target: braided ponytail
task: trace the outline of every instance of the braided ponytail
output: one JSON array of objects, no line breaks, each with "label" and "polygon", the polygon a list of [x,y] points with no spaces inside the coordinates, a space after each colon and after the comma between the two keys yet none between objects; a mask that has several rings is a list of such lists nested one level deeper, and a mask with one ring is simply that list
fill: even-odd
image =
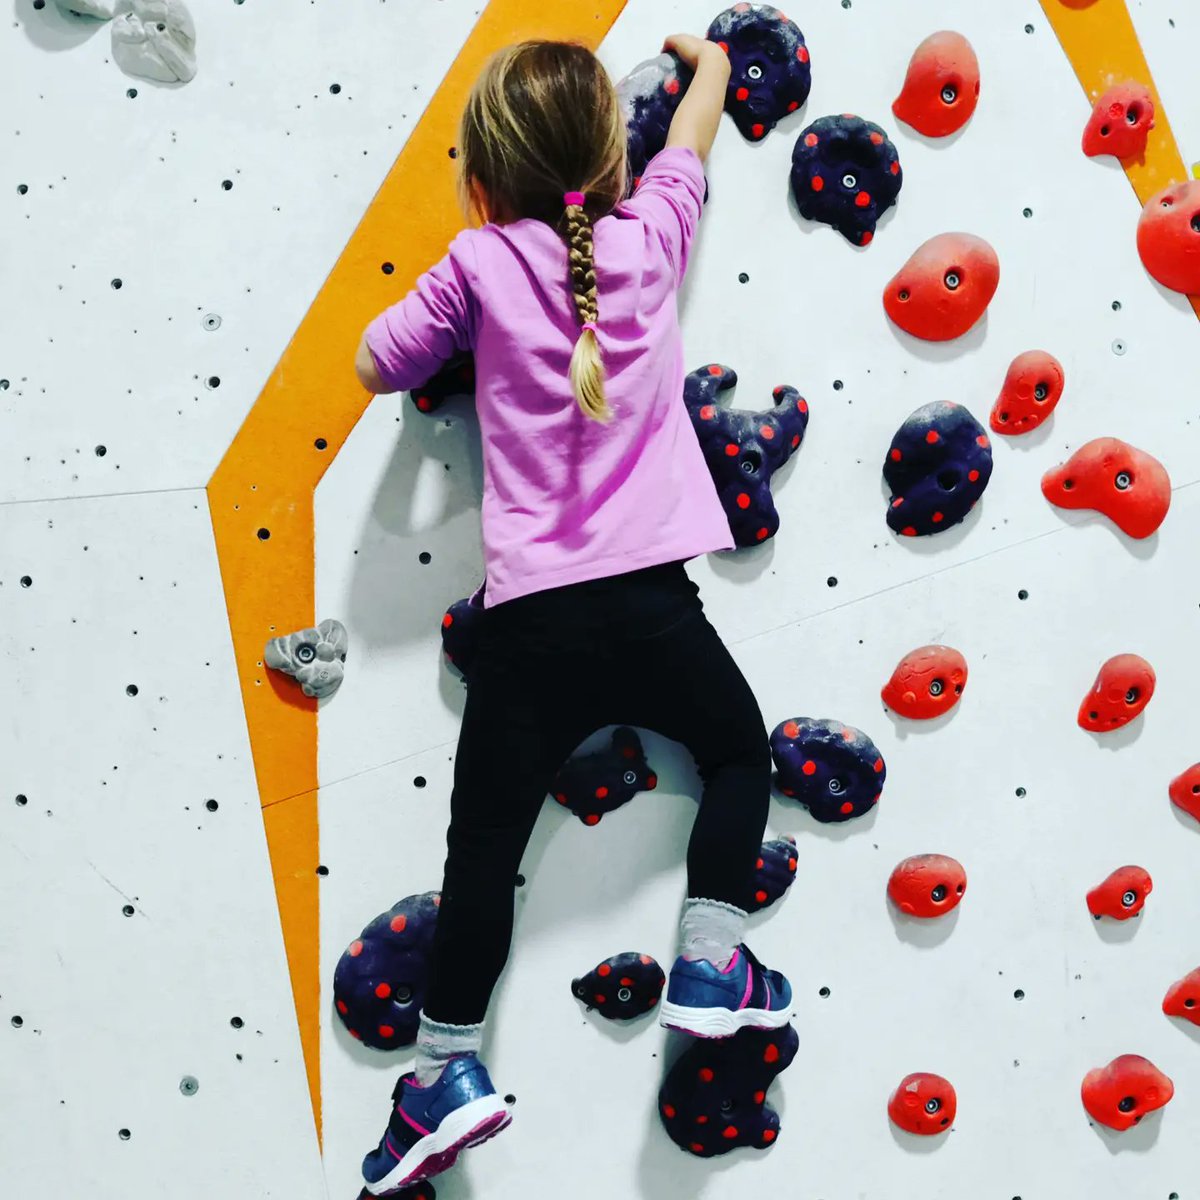
[{"label": "braided ponytail", "polygon": [[[590,418],[602,422],[610,421],[612,414],[606,402],[604,384],[605,374],[595,326],[599,316],[595,272],[592,222],[581,203],[567,203],[565,208],[569,265],[574,301],[583,328],[573,350],[569,372],[573,391],[581,411]],[[579,194],[570,194],[572,200],[579,199]]]}]

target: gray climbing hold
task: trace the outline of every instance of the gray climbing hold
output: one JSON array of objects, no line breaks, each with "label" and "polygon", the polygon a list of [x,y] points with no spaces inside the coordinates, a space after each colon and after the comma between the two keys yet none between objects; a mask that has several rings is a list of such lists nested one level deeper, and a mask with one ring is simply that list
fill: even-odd
[{"label": "gray climbing hold", "polygon": [[264,657],[265,666],[295,677],[307,696],[323,699],[333,695],[341,685],[345,671],[344,665],[348,647],[348,635],[344,626],[338,621],[330,619],[321,622],[317,627],[304,630],[271,640],[267,645]]},{"label": "gray climbing hold", "polygon": [[[195,28],[190,12],[181,0],[118,0],[118,7],[124,10],[113,22],[111,29],[113,59],[124,73],[167,83],[188,82],[196,75]],[[94,0],[70,0],[71,3],[92,3]]]}]

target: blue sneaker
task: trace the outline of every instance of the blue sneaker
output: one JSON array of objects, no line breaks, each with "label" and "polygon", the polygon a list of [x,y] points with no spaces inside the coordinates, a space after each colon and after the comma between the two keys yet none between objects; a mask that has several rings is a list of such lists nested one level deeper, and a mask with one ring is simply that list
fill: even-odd
[{"label": "blue sneaker", "polygon": [[486,1069],[474,1054],[451,1058],[434,1084],[423,1088],[417,1084],[414,1072],[402,1076],[393,1092],[394,1110],[377,1149],[365,1157],[362,1168],[366,1190],[373,1196],[389,1196],[417,1182],[443,1172],[453,1165],[461,1151],[486,1141],[511,1124],[512,1115],[495,1091]]},{"label": "blue sneaker", "polygon": [[792,994],[788,980],[779,971],[765,969],[744,944],[737,947],[727,968],[721,969],[708,961],[677,958],[670,974],[666,1000],[660,1011],[660,1025],[702,1038],[728,1038],[743,1028],[776,1029],[788,1024]]}]

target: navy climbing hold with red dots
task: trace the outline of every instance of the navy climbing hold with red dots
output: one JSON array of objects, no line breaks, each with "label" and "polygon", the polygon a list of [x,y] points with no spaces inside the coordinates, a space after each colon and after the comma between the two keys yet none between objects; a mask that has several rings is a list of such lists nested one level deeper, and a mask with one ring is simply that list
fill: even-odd
[{"label": "navy climbing hold with red dots", "polygon": [[483,602],[484,589],[482,585],[475,594],[453,603],[443,616],[441,626],[442,647],[446,661],[461,674],[464,682],[468,682],[473,668],[481,633],[481,624],[485,617]]},{"label": "navy climbing hold with red dots", "polygon": [[712,364],[689,373],[684,382],[684,399],[737,546],[757,545],[775,535],[780,522],[771,491],[772,476],[801,444],[809,419],[808,404],[795,388],[781,384],[773,390],[774,408],[753,412],[719,407],[719,395],[737,385],[737,374],[732,368],[719,364]]},{"label": "navy climbing hold with red dots", "polygon": [[728,1039],[699,1039],[677,1060],[659,1092],[659,1116],[668,1135],[681,1149],[699,1157],[714,1157],[744,1145],[764,1150],[775,1142],[780,1132],[780,1117],[765,1097],[776,1077],[790,1065],[796,1055],[799,1039],[791,1024],[772,1031],[745,1028]]},{"label": "navy climbing hold with red dots", "polygon": [[872,740],[862,731],[834,720],[797,717],[780,723],[771,734],[770,745],[776,768],[775,783],[780,792],[806,806],[813,818],[823,823],[841,822],[865,814],[878,802],[886,777],[886,767],[882,756]]},{"label": "navy climbing hold with red dots", "polygon": [[789,835],[763,843],[756,866],[753,897],[748,911],[758,911],[771,905],[783,896],[795,881],[797,868],[797,850],[795,838]]},{"label": "navy climbing hold with red dots", "polygon": [[389,1050],[414,1042],[427,986],[428,968],[440,897],[436,891],[406,897],[371,921],[344,951],[335,970],[333,988],[336,1013],[353,1037],[372,1048]]},{"label": "navy climbing hold with red dots", "polygon": [[874,236],[879,218],[896,203],[904,179],[897,150],[881,127],[852,114],[819,118],[799,135],[792,155],[791,188],[802,217],[830,225],[852,243],[861,246],[869,245]]},{"label": "navy climbing hold with red dots", "polygon": [[647,164],[664,148],[672,119],[693,77],[693,73],[674,52],[664,52],[637,66],[617,84],[617,96],[626,121],[627,135],[627,159],[630,191],[636,189]]},{"label": "navy climbing hold with red dots", "polygon": [[475,391],[475,366],[473,356],[468,353],[460,355],[449,361],[433,376],[423,384],[411,389],[410,396],[415,406],[423,413],[434,413],[447,399],[457,396],[473,396]]},{"label": "navy climbing hold with red dots", "polygon": [[811,85],[810,55],[800,28],[776,8],[766,5],[739,3],[717,15],[708,29],[707,38],[721,46],[730,59],[731,71],[727,90],[725,108],[744,137],[755,141],[763,139],[783,117],[799,109],[807,100]]},{"label": "navy climbing hold with red dots", "polygon": [[641,741],[636,731],[628,727],[618,727],[612,733],[610,745],[594,753],[573,757],[564,764],[554,782],[552,793],[556,801],[576,814],[586,825],[593,826],[599,823],[602,817],[629,802],[638,792],[656,789],[657,777],[647,761]]},{"label": "navy climbing hold with red dots", "polygon": [[609,1020],[628,1020],[645,1014],[658,1005],[666,980],[665,972],[652,956],[636,952],[626,952],[607,959],[585,975],[572,981],[572,992],[590,1011],[594,1009]]},{"label": "navy climbing hold with red dots", "polygon": [[886,520],[890,528],[905,537],[939,533],[961,522],[981,497],[991,476],[993,463],[990,441],[983,428],[965,407],[952,402],[938,401],[924,405],[909,416],[895,434],[883,465],[883,476],[891,492]]}]

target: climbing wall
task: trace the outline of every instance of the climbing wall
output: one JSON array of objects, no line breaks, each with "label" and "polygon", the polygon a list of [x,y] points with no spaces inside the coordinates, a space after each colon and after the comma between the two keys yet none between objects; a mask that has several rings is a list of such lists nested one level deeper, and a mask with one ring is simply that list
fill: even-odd
[{"label": "climbing wall", "polygon": [[[796,386],[810,405],[805,442],[773,481],[781,528],[767,543],[691,564],[708,612],[753,685],[770,727],[791,717],[833,718],[866,731],[888,763],[883,799],[867,816],[829,826],[777,795],[769,831],[796,837],[797,883],[752,922],[751,945],[794,981],[798,1055],[769,1093],[783,1124],[776,1145],[705,1163],[676,1149],[659,1124],[657,1089],[684,1046],[652,1020],[611,1025],[572,997],[570,982],[610,955],[634,949],[670,965],[698,779],[679,747],[642,734],[659,785],[593,828],[549,804],[521,869],[516,949],[494,1004],[486,1059],[516,1115],[512,1128],[435,1184],[441,1200],[559,1195],[713,1198],[754,1189],[808,1200],[1068,1196],[1195,1200],[1200,1030],[1160,1012],[1166,987],[1197,965],[1200,827],[1167,801],[1167,782],[1199,757],[1192,698],[1200,582],[1200,413],[1191,394],[1200,338],[1193,308],[1146,277],[1133,243],[1139,203],[1119,163],[1079,153],[1090,103],[1052,25],[1088,0],[1007,0],[948,8],[931,0],[813,0],[790,9],[811,51],[812,92],[802,109],[752,145],[726,120],[709,164],[710,197],[681,304],[687,363],[736,368],[735,406],[762,409],[776,384]],[[703,32],[719,6],[683,0],[570,5],[444,0],[419,5],[194,0],[197,76],[181,85],[122,74],[104,25],[23,0],[0,39],[6,113],[2,264],[14,301],[0,329],[0,595],[12,671],[0,749],[9,789],[0,799],[1,1164],[12,1195],[353,1197],[409,1052],[369,1050],[333,1011],[333,968],[362,925],[402,897],[438,887],[463,686],[440,657],[441,613],[479,583],[477,426],[463,400],[425,417],[402,395],[366,401],[352,375],[353,342],[446,223],[454,101],[486,48],[534,32],[590,39],[618,78],[679,28]],[[933,538],[898,538],[887,529],[881,464],[903,419],[929,401],[957,401],[985,423],[1011,359],[1037,347],[1060,359],[1067,385],[1053,418],[1023,439],[993,438],[994,476],[965,522]],[[898,148],[905,185],[866,248],[800,218],[787,186],[796,135],[818,117],[849,111],[878,123]],[[922,241],[951,229],[986,237],[1000,257],[1001,282],[984,320],[956,342],[918,342],[895,329],[879,303],[885,285]],[[1118,436],[1161,459],[1173,482],[1172,509],[1158,534],[1135,542],[1095,514],[1054,509],[1041,497],[1041,475],[1095,436]],[[916,43],[951,22],[975,45],[983,80],[979,108],[962,132],[935,142],[898,123],[890,110]],[[1185,163],[1200,155],[1200,92],[1193,79],[1200,15],[1171,0],[1129,0],[1127,8]],[[1144,1054],[1175,1081],[1172,1103],[1124,1135],[1090,1123],[1078,1096],[1084,1073],[1124,1053]],[[934,641],[962,651],[971,677],[954,714],[923,725],[886,712],[878,692],[906,651]],[[267,638],[334,616],[350,633],[346,683],[319,707],[261,664]],[[1079,729],[1075,711],[1104,659],[1126,651],[1155,665],[1158,689],[1143,718],[1103,738]],[[927,924],[900,916],[885,896],[893,866],[926,851],[962,862],[969,888],[955,913]],[[920,1070],[946,1076],[959,1094],[951,1131],[917,1139],[888,1122],[887,1099],[903,1076]],[[1147,868],[1155,886],[1137,920],[1094,922],[1085,893],[1126,862]]]},{"label": "climbing wall", "polygon": [[[570,981],[612,953],[644,950],[669,965],[697,779],[682,750],[649,733],[643,739],[660,784],[592,829],[548,803],[522,869],[515,953],[494,1004],[487,1056],[499,1089],[515,1097],[513,1128],[437,1183],[439,1196],[519,1197],[541,1188],[583,1195],[718,1196],[749,1189],[823,1200],[853,1196],[1187,1196],[1196,1186],[1189,1148],[1200,1109],[1200,1042],[1159,1012],[1166,986],[1193,967],[1197,829],[1167,802],[1167,781],[1192,761],[1189,663],[1200,576],[1188,547],[1197,535],[1200,415],[1182,385],[1200,345],[1192,309],[1145,277],[1132,242],[1139,206],[1119,165],[1078,151],[1090,105],[1038,4],[978,5],[952,18],[978,50],[983,81],[979,110],[964,131],[942,143],[916,136],[890,113],[911,49],[949,18],[942,5],[853,2],[790,9],[811,49],[813,90],[802,111],[754,146],[726,120],[708,168],[711,196],[683,300],[687,363],[725,362],[740,374],[734,404],[762,409],[777,383],[796,385],[811,405],[807,439],[773,485],[782,528],[768,544],[692,564],[710,615],[753,684],[770,726],[796,715],[837,718],[867,731],[887,759],[888,779],[878,810],[847,825],[820,825],[782,796],[772,804],[770,832],[798,838],[798,880],[786,898],[753,920],[752,946],[796,983],[799,1055],[775,1087],[783,1132],[770,1152],[739,1151],[716,1167],[678,1151],[658,1124],[656,1092],[681,1045],[652,1021],[614,1027],[571,997]],[[437,887],[463,686],[440,662],[439,615],[478,583],[479,443],[468,403],[452,403],[430,418],[397,395],[376,400],[317,492],[318,612],[343,615],[361,636],[353,680],[320,714],[322,901],[323,1087],[327,1175],[350,1189],[405,1056],[363,1049],[331,1011],[333,966],[364,922],[404,895]],[[962,525],[935,538],[897,538],[887,530],[880,467],[898,425],[924,402],[953,399],[985,422],[1012,357],[1038,347],[1062,361],[1068,386],[1051,422],[1020,440],[994,439],[995,474],[983,500]],[[793,142],[809,121],[850,110],[883,125],[900,150],[905,188],[865,251],[798,216],[787,189]],[[985,236],[1001,257],[1001,283],[985,321],[955,343],[921,343],[895,330],[879,303],[884,286],[922,240],[951,229]],[[1177,487],[1169,520],[1149,542],[1127,540],[1102,518],[1051,508],[1039,478],[1087,439],[1118,435],[1161,458]],[[1161,1117],[1120,1138],[1091,1126],[1078,1098],[1084,1072],[1128,1051],[1146,1055],[1176,1080],[1177,1097]],[[948,642],[967,656],[971,680],[956,714],[929,728],[885,713],[878,692],[906,651],[927,642]],[[1159,691],[1142,722],[1103,740],[1077,728],[1075,712],[1103,659],[1135,651],[1158,667]],[[885,900],[888,874],[904,856],[945,852],[965,865],[970,887],[956,914],[929,925],[898,917]],[[600,50],[615,76],[655,52],[660,34],[707,25],[712,6],[629,2]],[[954,1129],[934,1147],[889,1125],[886,1100],[904,1075],[918,1070],[947,1076],[960,1097]],[[1122,863],[1144,863],[1156,881],[1143,918],[1124,925],[1094,923],[1084,893]],[[1179,132],[1200,132],[1200,97],[1179,78],[1164,102]],[[1151,22],[1159,56],[1179,56],[1183,37],[1160,7]]]}]

